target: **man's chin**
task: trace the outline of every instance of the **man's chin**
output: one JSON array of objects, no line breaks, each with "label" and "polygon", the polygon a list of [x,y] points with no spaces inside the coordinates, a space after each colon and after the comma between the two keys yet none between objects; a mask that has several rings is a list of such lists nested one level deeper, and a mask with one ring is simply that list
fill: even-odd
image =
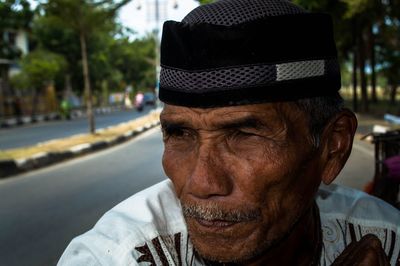
[{"label": "man's chin", "polygon": [[[232,262],[236,263],[246,261],[258,255],[260,251],[260,242],[257,238],[257,232],[253,229],[251,224],[241,223],[234,224],[228,223],[206,223],[191,221],[189,224],[189,234],[194,247],[197,253],[204,259],[211,261],[221,262],[225,263]],[[269,247],[265,241],[261,244],[264,250]]]},{"label": "man's chin", "polygon": [[241,246],[243,245],[238,246],[234,244],[226,242],[226,243],[197,241],[196,239],[192,239],[193,246],[197,254],[203,259],[214,262],[225,263],[242,263],[253,259],[263,253],[268,247],[261,248],[257,246],[256,247],[248,245]]}]

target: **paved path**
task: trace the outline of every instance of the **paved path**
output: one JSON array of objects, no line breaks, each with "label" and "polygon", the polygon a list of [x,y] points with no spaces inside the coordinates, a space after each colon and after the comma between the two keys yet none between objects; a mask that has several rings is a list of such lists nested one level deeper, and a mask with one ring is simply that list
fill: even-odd
[{"label": "paved path", "polygon": [[355,188],[362,190],[367,182],[373,180],[374,168],[374,146],[368,142],[356,140],[354,143],[352,152],[348,161],[344,168],[334,182],[343,185]]}]

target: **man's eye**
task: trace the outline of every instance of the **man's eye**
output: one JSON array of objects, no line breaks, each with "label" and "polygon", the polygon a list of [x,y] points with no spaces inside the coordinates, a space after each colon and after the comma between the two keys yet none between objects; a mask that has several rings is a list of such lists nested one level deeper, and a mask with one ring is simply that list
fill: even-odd
[{"label": "man's eye", "polygon": [[181,138],[190,137],[191,135],[191,133],[189,129],[178,127],[167,127],[163,128],[164,137],[167,138]]},{"label": "man's eye", "polygon": [[257,135],[249,131],[239,130],[237,130],[233,132],[232,136],[235,138],[244,138],[257,136]]}]

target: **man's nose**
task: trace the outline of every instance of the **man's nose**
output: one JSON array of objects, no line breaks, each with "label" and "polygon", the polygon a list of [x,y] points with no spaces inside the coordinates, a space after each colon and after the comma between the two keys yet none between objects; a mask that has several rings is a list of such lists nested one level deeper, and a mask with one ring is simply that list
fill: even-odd
[{"label": "man's nose", "polygon": [[205,199],[213,197],[220,197],[229,195],[232,191],[233,187],[233,182],[232,177],[227,170],[227,166],[222,153],[217,147],[203,145],[203,146],[199,148],[196,154],[196,161],[187,184],[190,194],[196,198]]}]

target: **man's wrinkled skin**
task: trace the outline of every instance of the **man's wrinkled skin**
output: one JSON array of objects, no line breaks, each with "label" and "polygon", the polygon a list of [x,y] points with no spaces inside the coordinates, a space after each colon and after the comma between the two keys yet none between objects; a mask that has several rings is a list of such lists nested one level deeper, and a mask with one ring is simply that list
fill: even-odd
[{"label": "man's wrinkled skin", "polygon": [[324,130],[319,148],[315,148],[312,144],[306,115],[298,109],[294,103],[270,103],[253,105],[204,109],[166,105],[161,115],[165,149],[163,157],[163,166],[167,175],[172,181],[181,203],[191,239],[197,252],[207,260],[223,262],[235,262],[245,265],[264,265],[269,262],[278,265],[310,265],[315,257],[319,228],[311,210],[314,205],[314,197],[321,180],[328,184],[337,176],[349,156],[357,123],[353,114],[345,110],[331,120]]}]

